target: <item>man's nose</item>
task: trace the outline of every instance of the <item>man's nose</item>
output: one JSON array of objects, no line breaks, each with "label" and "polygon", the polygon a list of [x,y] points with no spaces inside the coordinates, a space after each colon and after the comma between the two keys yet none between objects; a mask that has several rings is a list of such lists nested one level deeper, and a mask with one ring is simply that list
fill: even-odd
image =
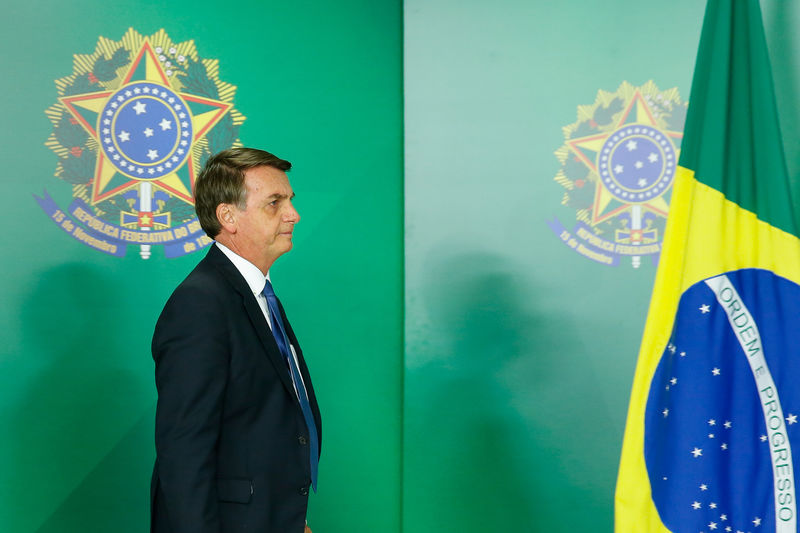
[{"label": "man's nose", "polygon": [[285,218],[287,222],[295,223],[299,222],[300,218],[299,214],[292,204],[290,203],[287,210]]}]

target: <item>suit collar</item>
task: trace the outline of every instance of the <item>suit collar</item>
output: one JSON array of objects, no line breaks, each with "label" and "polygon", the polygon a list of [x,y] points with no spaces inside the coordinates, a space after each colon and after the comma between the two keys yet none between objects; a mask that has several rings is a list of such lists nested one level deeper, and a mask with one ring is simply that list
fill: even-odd
[{"label": "suit collar", "polygon": [[202,262],[211,266],[223,276],[237,292],[243,295],[252,294],[248,285],[244,278],[231,261],[217,246],[212,245]]},{"label": "suit collar", "polygon": [[250,288],[251,292],[255,295],[262,293],[265,285],[265,281],[269,279],[269,274],[265,277],[261,270],[251,262],[237,254],[219,242],[215,242],[214,246],[219,248],[233,264],[245,280]]},{"label": "suit collar", "polygon": [[[285,358],[280,352],[276,342],[252,291],[245,279],[236,267],[220,248],[212,245],[203,262],[207,262],[223,275],[232,286],[241,296],[246,313],[264,349],[268,358],[275,368],[277,374],[291,396],[296,400],[296,396]],[[284,324],[288,323],[284,316]]]}]

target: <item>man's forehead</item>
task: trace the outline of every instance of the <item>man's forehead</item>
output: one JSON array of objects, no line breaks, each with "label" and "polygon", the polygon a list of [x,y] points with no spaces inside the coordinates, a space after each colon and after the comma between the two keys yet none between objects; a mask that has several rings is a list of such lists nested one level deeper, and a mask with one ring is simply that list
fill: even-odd
[{"label": "man's forehead", "polygon": [[245,172],[245,185],[248,190],[253,191],[262,192],[267,195],[281,195],[288,196],[292,195],[292,190],[287,176],[285,172],[274,167],[262,166],[249,169]]}]

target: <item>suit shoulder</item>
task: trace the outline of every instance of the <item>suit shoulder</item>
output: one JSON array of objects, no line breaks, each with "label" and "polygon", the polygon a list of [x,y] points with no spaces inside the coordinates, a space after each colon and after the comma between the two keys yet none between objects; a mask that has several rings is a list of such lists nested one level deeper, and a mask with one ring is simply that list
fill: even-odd
[{"label": "suit shoulder", "polygon": [[175,289],[166,302],[156,325],[156,329],[165,324],[181,323],[188,319],[195,324],[212,323],[222,319],[225,314],[225,310],[241,301],[241,297],[224,275],[212,264],[205,260],[199,263],[190,273]]},{"label": "suit shoulder", "polygon": [[194,305],[204,303],[221,303],[220,300],[224,298],[225,289],[223,280],[206,269],[202,270],[195,268],[173,291],[166,303],[165,308],[166,309],[174,305]]}]

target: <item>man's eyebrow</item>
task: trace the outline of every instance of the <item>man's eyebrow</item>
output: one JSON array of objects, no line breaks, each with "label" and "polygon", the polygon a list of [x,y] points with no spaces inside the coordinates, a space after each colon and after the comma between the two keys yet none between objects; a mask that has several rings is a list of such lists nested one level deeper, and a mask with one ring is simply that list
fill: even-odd
[{"label": "man's eyebrow", "polygon": [[267,197],[266,200],[270,202],[276,200],[281,200],[286,199],[293,200],[296,196],[297,195],[293,192],[291,196],[284,194],[279,193],[275,193]]}]

